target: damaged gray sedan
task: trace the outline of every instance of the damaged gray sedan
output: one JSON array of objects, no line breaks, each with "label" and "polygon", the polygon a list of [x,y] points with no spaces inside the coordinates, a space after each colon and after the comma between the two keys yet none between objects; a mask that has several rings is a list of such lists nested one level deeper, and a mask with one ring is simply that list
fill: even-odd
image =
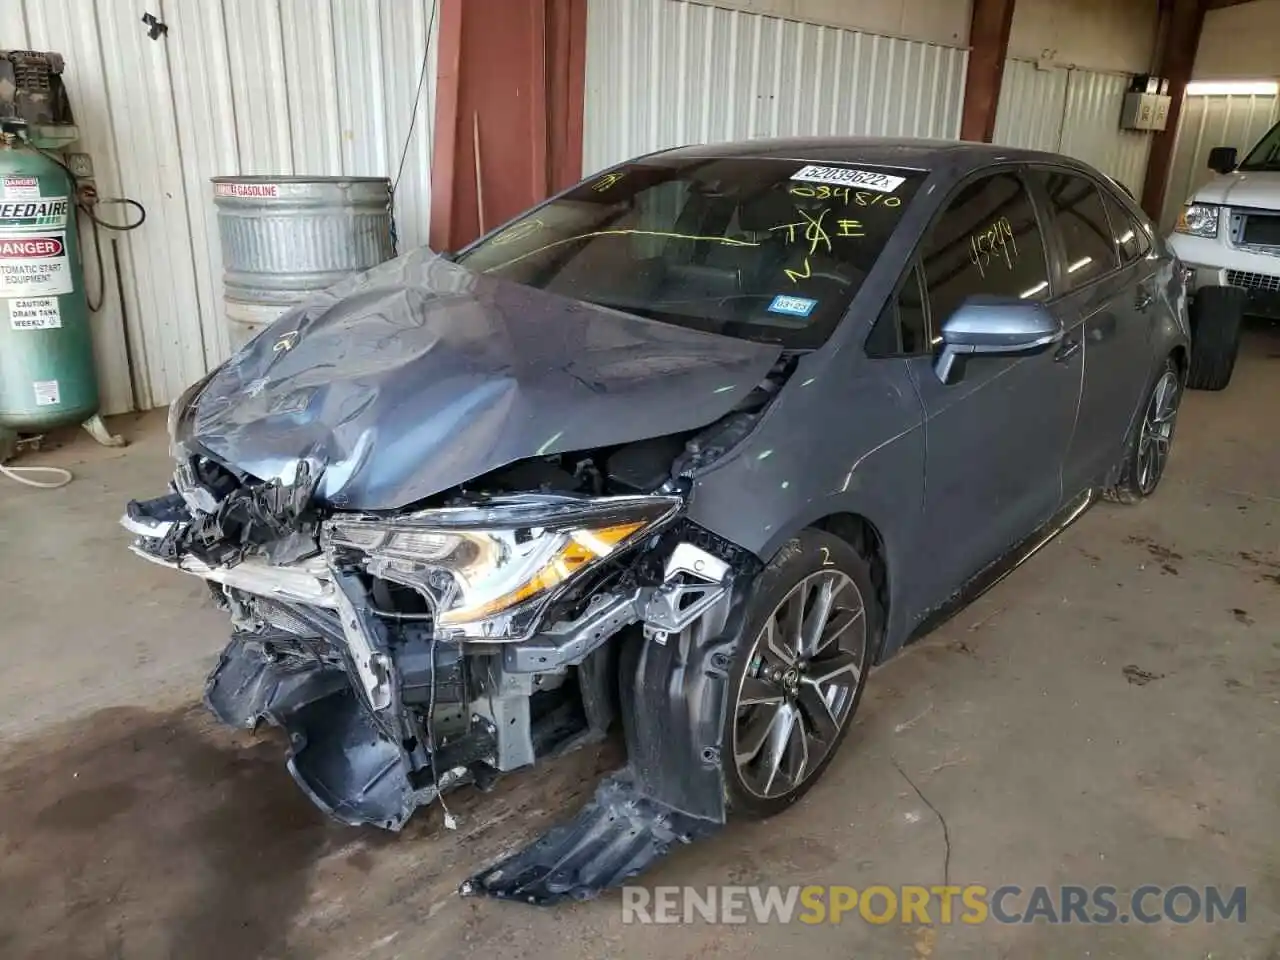
[{"label": "damaged gray sedan", "polygon": [[235,728],[274,723],[289,734],[288,770],[317,805],[341,822],[399,829],[416,810],[464,783],[479,785],[622,728],[628,759],[575,818],[468,881],[463,890],[540,903],[591,896],[734,817],[776,814],[812,788],[848,733],[870,669],[1005,573],[1101,495],[1131,503],[1153,492],[1167,460],[1188,359],[1185,297],[1174,259],[1129,196],[1091,169],[1062,157],[953,142],[767,141],[666,151],[609,169],[448,257],[413,251],[290,312],[173,404],[169,426],[177,467],[167,496],[130,503],[123,521],[140,556],[205,579],[230,616],[233,635],[205,689],[209,708]]}]

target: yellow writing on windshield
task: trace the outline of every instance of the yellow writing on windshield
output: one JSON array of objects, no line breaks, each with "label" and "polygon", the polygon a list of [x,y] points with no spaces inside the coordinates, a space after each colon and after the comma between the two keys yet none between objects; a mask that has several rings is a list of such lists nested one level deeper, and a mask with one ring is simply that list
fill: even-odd
[{"label": "yellow writing on windshield", "polygon": [[837,237],[862,237],[866,235],[864,231],[862,222],[857,220],[843,219],[837,220]]},{"label": "yellow writing on windshield", "polygon": [[759,247],[761,243],[722,236],[708,236],[687,234],[676,232],[636,229],[610,229],[589,232],[551,242],[536,248],[501,264],[487,268],[482,272],[489,273],[511,266],[527,258],[561,245],[603,236],[649,236],[701,242],[709,242],[738,247]]},{"label": "yellow writing on windshield", "polygon": [[544,222],[536,217],[513,226],[497,236],[492,242],[496,245],[504,245],[527,238],[545,228]]},{"label": "yellow writing on windshield", "polygon": [[807,279],[812,276],[809,258],[806,256],[803,262],[803,272],[790,269],[785,269],[784,271],[788,278],[794,283],[802,279]]},{"label": "yellow writing on windshield", "polygon": [[796,196],[824,199],[836,198],[845,200],[846,204],[851,200],[851,190],[847,187],[832,187],[825,185],[794,185],[789,188],[789,193]]},{"label": "yellow writing on windshield", "polygon": [[802,210],[798,211],[804,220],[786,224],[780,224],[770,228],[770,232],[786,230],[788,243],[794,243],[796,239],[796,228],[805,227],[803,236],[810,244],[809,255],[816,254],[819,244],[825,244],[828,253],[832,250],[831,239],[823,225],[823,221],[830,209],[823,209],[817,218]]},{"label": "yellow writing on windshield", "polygon": [[604,192],[625,178],[625,173],[619,172],[612,172],[602,177],[594,183],[592,185],[591,189],[596,192]]},{"label": "yellow writing on windshield", "polygon": [[896,196],[881,194],[870,194],[860,191],[854,194],[854,201],[856,205],[863,206],[871,206],[880,205],[891,208],[895,208],[901,206],[901,198]]}]

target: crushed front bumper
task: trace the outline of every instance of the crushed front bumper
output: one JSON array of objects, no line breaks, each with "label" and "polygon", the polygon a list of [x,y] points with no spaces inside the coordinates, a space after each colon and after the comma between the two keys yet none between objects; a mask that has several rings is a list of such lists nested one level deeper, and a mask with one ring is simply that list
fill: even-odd
[{"label": "crushed front bumper", "polygon": [[[601,735],[620,714],[628,752],[628,765],[603,782],[594,800],[571,822],[469,880],[461,891],[543,904],[590,897],[644,869],[676,844],[707,835],[724,822],[724,788],[718,763],[727,678],[745,592],[758,569],[758,561],[690,526],[671,532],[652,582],[618,582],[588,600],[573,619],[552,622],[524,641],[509,643],[438,642],[430,630],[388,619],[370,595],[367,579],[318,552],[281,565],[249,553],[236,562],[209,563],[177,547],[184,508],[163,497],[163,503],[133,507],[121,522],[134,536],[133,551],[152,562],[203,578],[230,613],[235,632],[206,684],[204,701],[223,722],[240,729],[271,723],[289,735],[288,770],[316,805],[343,823],[399,830],[416,809],[463,783],[485,781]],[[554,700],[568,677],[576,684],[576,699]]]}]

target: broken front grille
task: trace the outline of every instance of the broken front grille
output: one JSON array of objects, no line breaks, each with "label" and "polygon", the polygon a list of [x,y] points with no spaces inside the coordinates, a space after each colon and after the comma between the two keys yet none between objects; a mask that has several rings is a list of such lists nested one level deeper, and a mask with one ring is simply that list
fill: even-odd
[{"label": "broken front grille", "polygon": [[1246,244],[1268,247],[1275,247],[1280,246],[1280,217],[1254,214],[1250,214],[1244,217],[1241,230],[1241,240]]},{"label": "broken front grille", "polygon": [[1245,271],[1227,270],[1228,285],[1253,290],[1258,290],[1270,292],[1280,292],[1280,276],[1273,276]]}]

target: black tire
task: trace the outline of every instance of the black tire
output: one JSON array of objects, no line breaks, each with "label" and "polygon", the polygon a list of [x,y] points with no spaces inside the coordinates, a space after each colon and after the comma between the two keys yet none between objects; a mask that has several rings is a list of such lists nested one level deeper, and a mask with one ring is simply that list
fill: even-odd
[{"label": "black tire", "polygon": [[[1131,435],[1126,443],[1125,452],[1117,482],[1103,494],[1106,499],[1123,504],[1134,504],[1150,496],[1155,490],[1161,480],[1174,434],[1177,412],[1184,384],[1174,357],[1168,357],[1161,366],[1144,395]],[[1172,416],[1169,420],[1167,434],[1164,438],[1165,456],[1159,462],[1153,477],[1145,473],[1143,461],[1144,428],[1153,414],[1153,410],[1164,397],[1156,395],[1163,385],[1167,390],[1170,383],[1176,384],[1176,393],[1172,399]]]},{"label": "black tire", "polygon": [[[884,618],[869,562],[844,540],[818,529],[805,529],[783,547],[759,576],[747,609],[740,641],[731,667],[720,754],[730,816],[756,820],[777,814],[799,800],[820,778],[852,726],[871,666],[875,661],[882,639]],[[856,682],[852,686],[848,706],[838,730],[820,761],[805,773],[799,784],[776,796],[760,796],[749,787],[740,772],[735,755],[739,695],[747,670],[753,666],[752,654],[766,624],[793,589],[810,577],[837,572],[849,577],[860,595],[866,632],[862,636],[862,665]]]},{"label": "black tire", "polygon": [[1245,291],[1235,287],[1204,287],[1196,293],[1190,309],[1191,333],[1191,354],[1187,384],[1190,388],[1202,390],[1222,390],[1229,384],[1239,351],[1242,321],[1246,299]]}]

